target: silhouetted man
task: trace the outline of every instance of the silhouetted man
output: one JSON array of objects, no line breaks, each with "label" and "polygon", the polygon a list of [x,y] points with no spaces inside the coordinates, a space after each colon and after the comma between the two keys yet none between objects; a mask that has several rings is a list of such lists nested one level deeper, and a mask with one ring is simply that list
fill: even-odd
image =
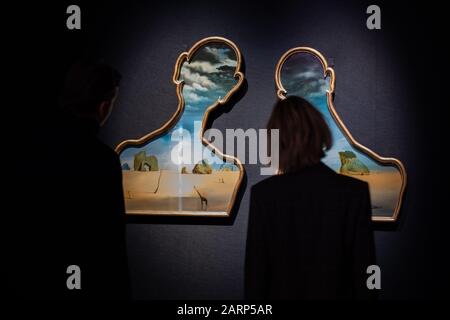
[{"label": "silhouetted man", "polygon": [[[29,155],[36,159],[32,170],[40,173],[31,179],[28,194],[33,203],[26,206],[25,212],[16,213],[19,218],[23,213],[26,218],[22,223],[16,219],[14,225],[19,232],[18,241],[14,244],[13,257],[9,259],[14,280],[10,280],[18,295],[35,298],[127,298],[129,293],[125,246],[124,204],[123,199],[121,166],[117,154],[97,138],[97,133],[110,114],[118,91],[120,76],[115,70],[105,64],[82,62],[75,65],[69,70],[60,100],[61,112],[45,140],[39,142],[41,146],[38,154]],[[81,289],[68,289],[67,280],[73,273],[67,273],[67,268],[73,264],[80,268]],[[73,278],[69,283],[74,284]]]}]

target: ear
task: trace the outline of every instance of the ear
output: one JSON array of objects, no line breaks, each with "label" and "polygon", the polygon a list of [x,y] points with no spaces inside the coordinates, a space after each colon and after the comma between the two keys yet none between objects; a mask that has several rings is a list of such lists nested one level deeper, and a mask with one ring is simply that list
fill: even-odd
[{"label": "ear", "polygon": [[104,101],[99,104],[98,111],[100,115],[104,115],[108,113],[109,108],[111,104],[111,102],[109,101]]},{"label": "ear", "polygon": [[118,93],[118,87],[115,88],[115,89],[113,98],[110,100],[106,100],[101,102],[97,107],[97,120],[101,127],[104,124],[110,115],[115,101]]},{"label": "ear", "polygon": [[111,101],[102,101],[97,107],[97,120],[101,126],[102,125],[105,124],[104,123],[108,117],[111,111],[111,105],[112,105]]}]

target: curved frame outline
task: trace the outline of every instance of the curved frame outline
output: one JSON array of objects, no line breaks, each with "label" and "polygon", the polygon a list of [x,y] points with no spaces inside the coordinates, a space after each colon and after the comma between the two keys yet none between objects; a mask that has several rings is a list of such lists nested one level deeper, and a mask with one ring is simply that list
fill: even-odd
[{"label": "curved frame outline", "polygon": [[383,164],[390,164],[396,166],[400,173],[402,179],[402,183],[400,192],[394,212],[391,216],[372,216],[372,221],[379,222],[396,222],[398,218],[399,213],[403,199],[404,193],[406,187],[407,179],[406,169],[400,160],[390,157],[382,157],[370,149],[357,142],[338,115],[333,102],[333,95],[335,88],[335,72],[333,68],[329,67],[326,59],[320,52],[315,49],[308,47],[296,47],[290,49],[282,55],[276,66],[275,75],[275,80],[277,92],[277,97],[280,99],[285,99],[287,92],[284,88],[281,82],[281,71],[284,64],[288,58],[297,53],[307,53],[316,57],[322,65],[324,80],[328,75],[330,78],[330,84],[327,90],[327,106],[332,116],[348,141],[354,148],[364,153],[376,161]]},{"label": "curved frame outline", "polygon": [[193,216],[216,217],[230,217],[233,206],[234,206],[237,194],[241,186],[244,175],[244,168],[240,160],[236,157],[225,154],[207,140],[204,136],[205,127],[208,122],[210,112],[218,107],[227,103],[232,95],[242,87],[244,80],[244,75],[241,70],[242,64],[242,57],[239,49],[235,43],[225,38],[217,36],[212,36],[203,39],[195,43],[189,51],[181,53],[176,61],[172,81],[176,86],[176,92],[178,99],[178,105],[177,109],[170,119],[161,127],[149,133],[138,139],[132,139],[126,140],[118,144],[114,151],[118,154],[127,147],[138,146],[160,136],[173,128],[183,113],[184,109],[184,100],[182,92],[184,81],[179,79],[182,66],[185,62],[189,63],[198,49],[206,44],[214,42],[217,43],[224,43],[232,48],[236,55],[236,67],[234,77],[237,81],[236,85],[222,98],[218,100],[206,109],[202,121],[202,126],[199,134],[203,145],[214,152],[214,153],[225,161],[225,159],[231,160],[239,169],[239,176],[226,211],[225,212],[199,211],[164,211],[156,212],[126,211],[126,215],[147,215],[170,216]]}]

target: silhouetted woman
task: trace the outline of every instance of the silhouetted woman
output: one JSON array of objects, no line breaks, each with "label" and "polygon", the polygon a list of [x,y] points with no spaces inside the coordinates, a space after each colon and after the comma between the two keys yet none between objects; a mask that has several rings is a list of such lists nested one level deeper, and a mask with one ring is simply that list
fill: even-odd
[{"label": "silhouetted woman", "polygon": [[276,103],[268,124],[268,129],[279,129],[279,174],[262,181],[252,187],[251,192],[245,271],[245,298],[256,299],[337,299],[370,298],[374,296],[374,292],[367,289],[367,267],[375,263],[374,242],[370,219],[371,208],[368,184],[362,181],[336,173],[321,162],[325,150],[330,150],[332,143],[330,130],[321,113],[303,98],[292,96]]}]

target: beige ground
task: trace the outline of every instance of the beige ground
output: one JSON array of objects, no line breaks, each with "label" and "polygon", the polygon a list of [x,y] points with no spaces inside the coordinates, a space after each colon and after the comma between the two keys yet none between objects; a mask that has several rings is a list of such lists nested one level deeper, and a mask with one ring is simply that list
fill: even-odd
[{"label": "beige ground", "polygon": [[[127,212],[149,213],[153,212],[194,211],[200,212],[205,211],[205,207],[202,208],[201,198],[195,190],[194,185],[202,196],[208,200],[206,211],[211,212],[215,211],[220,212],[226,211],[232,194],[239,177],[239,172],[214,172],[210,174],[181,174],[174,172],[162,170],[162,171],[145,172],[123,171],[123,182]],[[371,196],[373,214],[379,216],[390,216],[394,211],[400,195],[401,185],[401,175],[398,171],[376,172],[372,171],[370,175],[350,175],[353,177],[368,182]]]},{"label": "beige ground", "polygon": [[[173,211],[213,211],[222,212],[226,211],[234,189],[237,183],[239,176],[239,172],[214,172],[211,174],[182,174],[170,171],[163,170],[161,171],[145,172],[123,171],[123,182],[126,208],[128,212],[150,213],[154,212]],[[203,208],[201,199],[194,186],[203,197],[207,199],[207,207],[203,202]]]},{"label": "beige ground", "polygon": [[372,172],[368,175],[349,175],[352,177],[368,182],[371,196],[372,207],[373,215],[382,216],[390,216],[394,211],[400,195],[402,178],[398,171],[376,172]]}]

